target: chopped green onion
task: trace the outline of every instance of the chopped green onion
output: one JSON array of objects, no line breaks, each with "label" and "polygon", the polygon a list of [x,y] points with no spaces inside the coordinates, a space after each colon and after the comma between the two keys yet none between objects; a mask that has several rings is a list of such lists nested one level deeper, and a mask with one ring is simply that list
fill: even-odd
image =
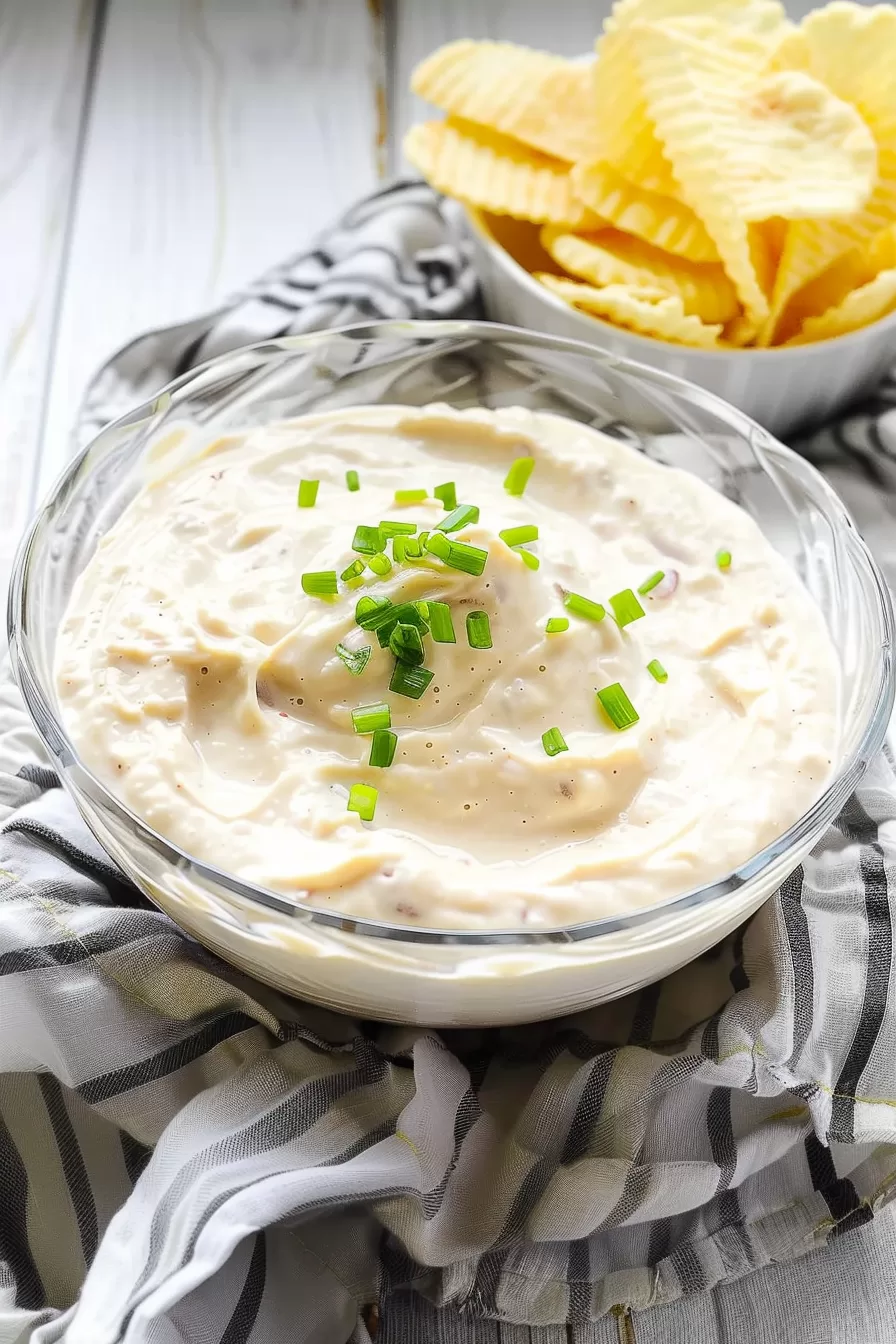
[{"label": "chopped green onion", "polygon": [[441,532],[433,532],[426,540],[426,548],[430,553],[434,554],[440,559],[446,562],[450,551],[452,542]]},{"label": "chopped green onion", "polygon": [[476,505],[462,505],[456,508],[437,524],[437,530],[443,533],[447,533],[459,531],[464,527],[479,522],[480,510]]},{"label": "chopped green onion", "polygon": [[384,597],[364,596],[359,599],[355,609],[355,619],[358,625],[365,630],[377,630],[392,619],[393,604],[390,599]]},{"label": "chopped green onion", "polygon": [[319,487],[319,480],[301,480],[299,485],[297,501],[299,507],[312,507],[315,505]]},{"label": "chopped green onion", "polygon": [[596,622],[603,620],[606,614],[605,609],[602,605],[578,594],[570,592],[564,596],[564,606],[574,614]]},{"label": "chopped green onion", "polygon": [[731,567],[732,559],[731,552],[725,549],[721,549],[716,552],[715,560],[717,565],[720,570],[724,571]]},{"label": "chopped green onion", "polygon": [[416,700],[422,696],[432,680],[434,675],[432,671],[424,667],[413,667],[397,660],[389,685],[389,689],[394,692]]},{"label": "chopped green onion", "polygon": [[664,579],[665,575],[664,571],[657,570],[636,589],[640,595],[646,595],[656,587]]},{"label": "chopped green onion", "polygon": [[545,627],[546,633],[551,634],[567,631],[570,623],[567,617],[552,617],[548,619]]},{"label": "chopped green onion", "polygon": [[371,767],[388,768],[393,764],[397,742],[397,734],[387,729],[378,729],[373,734],[368,762]]},{"label": "chopped green onion", "polygon": [[348,811],[357,813],[362,821],[373,821],[378,798],[378,791],[375,787],[364,784],[353,784],[350,789],[347,807]]},{"label": "chopped green onion", "polygon": [[352,721],[355,734],[364,734],[371,733],[378,729],[391,727],[391,715],[389,705],[383,702],[361,706],[352,711]]},{"label": "chopped green onion", "polygon": [[539,532],[537,525],[520,525],[500,531],[498,535],[508,546],[512,547],[538,540]]},{"label": "chopped green onion", "polygon": [[388,647],[392,631],[399,622],[416,627],[423,634],[428,633],[428,626],[427,621],[414,603],[401,603],[392,607],[388,617],[377,629],[377,635],[381,647]]},{"label": "chopped green onion", "polygon": [[396,490],[394,497],[396,503],[401,505],[421,502],[426,500],[428,492],[424,489],[418,489],[413,489]]},{"label": "chopped green onion", "polygon": [[525,490],[535,465],[535,459],[531,457],[522,457],[513,461],[504,483],[504,489],[513,496],[522,496]]},{"label": "chopped green onion", "polygon": [[433,491],[434,497],[440,501],[446,510],[451,510],[457,507],[456,487],[454,482],[448,482],[438,486]]},{"label": "chopped green onion", "polygon": [[468,640],[470,647],[480,650],[485,650],[492,647],[492,641],[489,618],[486,612],[479,610],[468,612],[466,619],[466,627]]},{"label": "chopped green onion", "polygon": [[355,650],[351,650],[341,643],[336,643],[335,652],[352,675],[356,676],[361,674],[367,666],[372,652],[371,646],[367,645]]},{"label": "chopped green onion", "polygon": [[451,541],[442,533],[434,532],[427,539],[427,549],[441,559],[450,567],[475,576],[483,574],[488,557],[488,551],[465,543]]},{"label": "chopped green onion", "polygon": [[631,589],[626,589],[610,597],[609,602],[618,625],[623,627],[632,622],[643,617],[645,613],[643,607],[634,593]]},{"label": "chopped green onion", "polygon": [[625,691],[620,683],[615,683],[605,688],[597,691],[597,698],[600,705],[607,717],[615,728],[619,730],[624,730],[639,721],[639,716]]},{"label": "chopped green onion", "polygon": [[356,559],[349,564],[341,574],[340,577],[343,582],[349,582],[360,577],[363,573],[365,566],[363,561]]},{"label": "chopped green onion", "polygon": [[392,538],[392,546],[393,558],[396,563],[403,563],[409,559],[413,560],[421,557],[422,549],[418,538],[404,535],[398,535]]},{"label": "chopped green onion", "polygon": [[359,525],[356,529],[352,544],[352,549],[363,554],[372,555],[383,552],[385,541],[382,534],[378,528],[366,525]]},{"label": "chopped green onion", "polygon": [[418,613],[427,624],[428,625],[430,617],[429,606],[429,601],[420,599],[414,602],[414,606]]},{"label": "chopped green onion", "polygon": [[360,487],[358,472],[354,469],[346,471],[346,484],[349,491],[354,492],[358,491]]},{"label": "chopped green onion", "polygon": [[392,562],[386,553],[379,553],[370,556],[367,562],[371,571],[379,576],[383,576],[389,573],[392,569]]},{"label": "chopped green onion", "polygon": [[384,520],[379,523],[379,529],[382,535],[386,538],[390,538],[398,535],[413,535],[416,531],[416,524],[390,520]]},{"label": "chopped green onion", "polygon": [[537,570],[540,566],[540,561],[539,557],[528,551],[523,547],[515,547],[514,550],[522,559],[525,565],[531,570]]},{"label": "chopped green onion", "polygon": [[307,572],[301,575],[301,585],[304,592],[312,596],[331,596],[337,594],[337,576],[335,570],[331,571]]},{"label": "chopped green onion", "polygon": [[389,648],[398,660],[413,666],[420,666],[424,660],[424,652],[423,643],[420,631],[416,626],[399,622],[392,629],[389,640]]},{"label": "chopped green onion", "polygon": [[559,729],[555,727],[546,731],[542,736],[542,741],[544,749],[547,755],[551,757],[568,750],[568,746]]},{"label": "chopped green onion", "polygon": [[441,643],[456,643],[456,636],[453,624],[450,608],[447,603],[436,601],[428,602],[430,630],[433,641]]},{"label": "chopped green onion", "polygon": [[421,556],[426,549],[428,539],[430,535],[430,531],[421,531],[415,540],[419,543]]},{"label": "chopped green onion", "polygon": [[651,676],[659,683],[665,683],[668,679],[668,674],[661,662],[657,659],[653,659],[647,664],[647,669]]}]

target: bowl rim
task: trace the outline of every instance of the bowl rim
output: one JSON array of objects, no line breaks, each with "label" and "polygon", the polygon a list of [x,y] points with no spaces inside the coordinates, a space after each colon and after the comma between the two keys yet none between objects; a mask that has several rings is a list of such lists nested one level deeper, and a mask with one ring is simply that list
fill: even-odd
[{"label": "bowl rim", "polygon": [[[896,696],[892,651],[896,636],[896,620],[886,581],[838,495],[816,468],[737,408],[690,381],[583,341],[475,319],[395,319],[354,323],[295,336],[283,336],[239,346],[195,366],[104,427],[71,459],[47,494],[17,548],[8,590],[7,625],[12,669],[33,725],[53,761],[59,756],[42,724],[49,722],[79,780],[78,788],[123,821],[176,869],[189,871],[212,885],[211,896],[220,900],[219,887],[260,907],[272,908],[300,920],[364,936],[410,943],[522,947],[550,943],[577,943],[624,931],[741,893],[761,872],[810,839],[840,811],[883,742]],[[84,459],[107,437],[111,438],[129,425],[167,411],[184,389],[235,358],[287,356],[310,351],[342,335],[364,342],[392,336],[440,342],[448,338],[514,342],[581,356],[653,383],[707,410],[761,451],[772,451],[798,463],[825,500],[830,523],[841,528],[865,565],[876,590],[885,633],[881,646],[883,664],[878,692],[855,748],[809,809],[779,836],[725,876],[655,904],[574,924],[526,929],[453,930],[400,924],[303,904],[195,857],[159,832],[122,801],[82,760],[33,659],[26,623],[26,601],[32,552],[46,519],[78,474]],[[78,793],[63,770],[60,775],[80,809]]]},{"label": "bowl rim", "polygon": [[703,348],[666,340],[631,330],[574,307],[539,283],[492,234],[483,216],[488,212],[461,202],[466,218],[477,239],[504,271],[533,297],[547,304],[549,308],[619,337],[644,346],[646,351],[656,349],[681,354],[691,359],[704,359],[717,362],[735,357],[742,361],[752,359],[759,364],[770,359],[780,365],[785,357],[793,361],[805,361],[814,354],[833,349],[846,349],[851,344],[858,344],[870,333],[881,336],[896,328],[896,309],[871,322],[846,333],[795,346]]}]

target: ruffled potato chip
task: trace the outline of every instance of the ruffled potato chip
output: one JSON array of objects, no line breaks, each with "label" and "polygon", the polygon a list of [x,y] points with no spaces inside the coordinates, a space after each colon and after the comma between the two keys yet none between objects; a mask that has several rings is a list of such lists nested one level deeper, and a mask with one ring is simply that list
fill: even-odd
[{"label": "ruffled potato chip", "polygon": [[840,336],[856,330],[882,318],[896,309],[896,269],[889,269],[881,272],[866,284],[847,293],[840,304],[820,315],[806,319],[797,335],[785,342],[787,346],[801,345]]},{"label": "ruffled potato chip", "polygon": [[576,163],[572,171],[572,186],[578,198],[596,214],[621,231],[632,234],[665,251],[695,262],[718,262],[718,256],[715,247],[697,216],[682,202],[673,197],[646,190],[626,179],[605,161]]},{"label": "ruffled potato chip", "polygon": [[604,32],[610,34],[632,23],[703,19],[725,24],[730,31],[753,34],[769,44],[777,43],[791,29],[783,5],[776,0],[618,0],[604,24]]},{"label": "ruffled potato chip", "polygon": [[797,292],[785,309],[777,328],[776,343],[785,343],[800,331],[808,319],[819,317],[842,304],[850,292],[866,285],[882,271],[896,268],[896,225],[892,225],[874,236],[867,245],[854,247],[843,253]]},{"label": "ruffled potato chip", "polygon": [[410,83],[413,91],[451,116],[478,123],[554,157],[570,162],[597,155],[599,143],[591,71],[587,66],[507,42],[464,40],[455,41],[439,48],[416,67]]},{"label": "ruffled potato chip", "polygon": [[539,273],[534,277],[553,293],[574,307],[607,319],[618,325],[639,333],[686,345],[704,348],[716,348],[722,329],[720,325],[705,325],[700,319],[685,312],[680,298],[655,287],[616,284],[598,288],[549,274]]},{"label": "ruffled potato chip", "polygon": [[738,312],[738,301],[734,287],[719,264],[699,265],[662,251],[635,237],[610,228],[584,236],[548,226],[542,232],[543,245],[552,258],[572,274],[597,286],[611,285],[646,286],[659,289],[680,298],[684,311],[709,323],[725,323]]},{"label": "ruffled potato chip", "polygon": [[671,196],[680,195],[673,171],[657,136],[624,40],[619,40],[620,33],[633,24],[649,22],[672,22],[697,35],[728,45],[737,44],[739,59],[758,72],[765,67],[770,53],[790,28],[781,5],[773,0],[687,0],[620,0],[604,23],[604,32],[596,44],[597,58],[594,75],[597,117],[601,128],[602,154],[627,178],[644,189]]},{"label": "ruffled potato chip", "polygon": [[896,67],[896,9],[889,5],[867,6],[836,2],[808,15],[799,29],[780,42],[773,59],[774,69],[799,69],[824,83],[838,97],[854,106],[868,125],[878,148],[878,179],[872,195],[862,210],[849,219],[801,222],[791,226],[772,296],[770,314],[758,340],[765,346],[777,339],[779,326],[792,297],[848,250],[863,245],[896,218],[896,100],[893,71]]},{"label": "ruffled potato chip", "polygon": [[635,25],[625,31],[650,113],[685,200],[702,219],[740,296],[748,320],[760,328],[770,310],[765,279],[757,270],[749,223],[774,217],[860,207],[869,194],[876,170],[876,150],[867,128],[853,108],[832,96],[817,81],[798,71],[759,76],[734,48],[697,39],[679,26]]},{"label": "ruffled potato chip", "polygon": [[574,228],[594,226],[595,219],[573,194],[568,164],[531,150],[511,139],[474,124],[449,118],[446,122],[427,122],[412,127],[405,137],[403,148],[407,158],[436,189],[494,214],[506,214],[538,223],[551,222]]}]

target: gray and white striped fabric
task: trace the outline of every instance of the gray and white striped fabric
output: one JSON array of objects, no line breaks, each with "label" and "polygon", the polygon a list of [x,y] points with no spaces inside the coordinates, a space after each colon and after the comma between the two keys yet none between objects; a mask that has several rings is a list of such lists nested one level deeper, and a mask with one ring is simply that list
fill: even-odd
[{"label": "gray and white striped fabric", "polygon": [[[0,1344],[367,1344],[380,1320],[380,1341],[501,1341],[505,1344],[688,1338],[696,1343],[784,1338],[785,1307],[759,1306],[750,1322],[727,1324],[720,1294],[765,1265],[805,1325],[813,1309],[828,1312],[803,1340],[886,1340],[896,1335],[893,1297],[871,1306],[868,1283],[831,1249],[831,1293],[788,1291],[786,1263],[870,1222],[896,1192],[896,1020],[892,936],[896,871],[896,776],[882,757],[817,850],[742,931],[693,965],[630,999],[545,1026],[451,1034],[354,1022],[285,998],[219,963],[144,901],[101,853],[44,760],[8,679],[0,697]],[[381,315],[412,317],[476,312],[477,289],[465,250],[452,237],[444,203],[421,184],[406,182],[361,203],[326,238],[211,316],[137,340],[97,377],[78,435],[209,354],[264,336]],[[896,475],[895,380],[870,407],[806,445],[845,490],[886,565],[891,506],[884,488]],[[832,1324],[842,1308],[859,1333]]]}]

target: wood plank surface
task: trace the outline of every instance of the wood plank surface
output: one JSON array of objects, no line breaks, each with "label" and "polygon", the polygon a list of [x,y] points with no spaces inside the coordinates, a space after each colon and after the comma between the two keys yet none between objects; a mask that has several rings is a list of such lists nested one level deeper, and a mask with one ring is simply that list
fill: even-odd
[{"label": "wood plank surface", "polygon": [[266,267],[306,244],[317,230],[377,180],[377,88],[381,47],[375,10],[359,0],[110,0],[84,156],[49,404],[40,485],[45,488],[69,454],[71,426],[87,379],[114,349],[142,330],[181,319],[214,305]]},{"label": "wood plank surface", "polygon": [[10,561],[29,512],[30,483],[37,464],[54,328],[65,252],[66,230],[77,159],[80,126],[86,93],[93,11],[93,0],[12,0],[0,4],[0,316],[0,497],[4,521],[0,533],[0,583],[5,590]]}]

